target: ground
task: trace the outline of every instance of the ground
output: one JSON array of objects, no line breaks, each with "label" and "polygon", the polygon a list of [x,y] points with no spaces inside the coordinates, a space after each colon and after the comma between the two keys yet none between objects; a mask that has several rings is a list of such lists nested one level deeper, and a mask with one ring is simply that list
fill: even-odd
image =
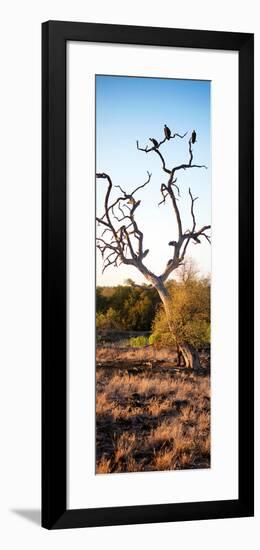
[{"label": "ground", "polygon": [[176,367],[176,353],[169,349],[155,350],[150,346],[140,349],[132,350],[109,346],[98,346],[97,351],[96,390],[96,474],[164,470],[210,468],[210,394],[209,353],[201,353],[202,372],[195,373],[187,369]]}]

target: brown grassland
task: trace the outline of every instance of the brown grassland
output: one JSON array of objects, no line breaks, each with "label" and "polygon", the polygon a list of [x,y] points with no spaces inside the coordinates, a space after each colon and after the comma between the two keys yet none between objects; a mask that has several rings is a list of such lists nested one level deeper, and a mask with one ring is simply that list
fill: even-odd
[{"label": "brown grassland", "polygon": [[183,368],[177,368],[175,353],[170,349],[153,350],[151,345],[140,349],[119,349],[102,346],[97,348],[96,389],[96,474],[131,472],[210,468],[210,391],[209,356],[205,352],[200,354],[201,363],[203,367],[199,374]]}]

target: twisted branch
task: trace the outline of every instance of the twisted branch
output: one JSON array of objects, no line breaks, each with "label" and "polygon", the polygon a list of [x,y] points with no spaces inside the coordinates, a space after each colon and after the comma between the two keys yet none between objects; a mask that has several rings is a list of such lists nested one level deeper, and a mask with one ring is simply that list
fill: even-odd
[{"label": "twisted branch", "polygon": [[[97,247],[100,251],[103,259],[103,272],[111,265],[117,266],[119,262],[131,265],[135,265],[138,269],[147,270],[142,264],[142,259],[148,254],[149,250],[143,250],[143,233],[136,222],[135,215],[137,209],[142,201],[134,199],[135,193],[146,186],[150,182],[152,174],[147,172],[148,176],[145,182],[128,193],[119,185],[114,186],[120,189],[122,196],[119,196],[114,202],[110,202],[111,193],[113,185],[110,176],[105,173],[96,173],[97,179],[106,179],[108,183],[104,203],[104,214],[100,217],[96,217],[97,222],[105,227],[101,237],[97,237]],[[122,209],[126,207],[127,213]],[[106,241],[103,237],[107,234]],[[116,207],[120,214],[117,214]],[[127,221],[131,223],[126,224]]]},{"label": "twisted branch", "polygon": [[[180,197],[180,191],[177,182],[176,172],[192,168],[208,168],[204,165],[193,164],[192,137],[188,142],[189,159],[187,163],[183,163],[172,168],[167,167],[165,159],[160,149],[169,138],[165,138],[151,147],[140,147],[137,140],[137,149],[146,153],[155,152],[160,158],[162,165],[162,170],[169,175],[167,183],[162,183],[160,189],[162,199],[157,205],[166,204],[168,197],[171,202],[178,230],[178,239],[170,241],[168,245],[174,247],[173,255],[168,261],[162,275],[153,274],[144,264],[143,260],[150,251],[143,249],[144,236],[136,221],[135,215],[141,201],[135,199],[134,195],[151,181],[151,174],[147,172],[148,176],[146,181],[128,193],[119,185],[113,186],[120,190],[121,195],[111,202],[112,181],[108,174],[102,173],[96,173],[97,178],[106,179],[108,184],[104,202],[104,212],[102,216],[96,218],[97,222],[104,227],[101,237],[96,240],[103,259],[103,270],[112,265],[116,266],[122,263],[135,266],[155,287],[165,283],[170,274],[181,265],[185,257],[190,241],[197,245],[201,242],[200,238],[204,237],[210,244],[210,237],[207,233],[211,226],[205,225],[197,231],[194,205],[199,197],[193,197],[190,187],[189,192],[191,203],[191,210],[192,228],[183,232],[182,220],[175,189]],[[173,134],[169,139],[184,138],[188,132],[182,135],[177,133]]]}]

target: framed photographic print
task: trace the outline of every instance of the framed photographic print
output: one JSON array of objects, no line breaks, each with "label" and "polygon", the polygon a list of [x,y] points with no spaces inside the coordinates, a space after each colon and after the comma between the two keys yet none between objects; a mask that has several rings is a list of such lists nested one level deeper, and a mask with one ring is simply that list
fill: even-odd
[{"label": "framed photographic print", "polygon": [[253,38],[251,34],[50,21],[42,25],[42,236],[42,525],[49,529],[253,516],[253,505],[253,179]]}]

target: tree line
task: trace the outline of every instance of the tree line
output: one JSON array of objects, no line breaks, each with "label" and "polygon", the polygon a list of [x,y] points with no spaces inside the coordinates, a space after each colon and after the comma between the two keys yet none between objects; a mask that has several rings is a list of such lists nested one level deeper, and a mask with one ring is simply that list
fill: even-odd
[{"label": "tree line", "polygon": [[150,339],[150,343],[166,345],[170,344],[174,345],[183,340],[197,347],[210,342],[210,281],[208,277],[199,277],[193,268],[189,270],[186,266],[181,273],[178,280],[170,280],[167,284],[167,289],[172,299],[170,309],[171,330],[169,330],[169,323],[162,304],[155,289],[147,285],[137,285],[131,280],[126,281],[126,284],[113,287],[97,287],[96,296],[96,322],[97,330],[138,331],[149,331],[153,334]]},{"label": "tree line", "polygon": [[140,331],[151,331],[152,326],[152,322],[155,316],[157,307],[160,302],[159,296],[154,288],[150,288],[146,285],[140,286],[135,285],[132,281],[128,280],[125,285],[120,285],[113,287],[97,287],[96,294],[96,325],[98,330]]}]

